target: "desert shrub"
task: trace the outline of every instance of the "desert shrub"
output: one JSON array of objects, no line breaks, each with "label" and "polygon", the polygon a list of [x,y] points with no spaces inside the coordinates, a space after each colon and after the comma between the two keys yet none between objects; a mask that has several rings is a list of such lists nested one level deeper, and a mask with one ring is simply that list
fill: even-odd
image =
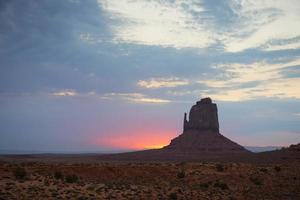
[{"label": "desert shrub", "polygon": [[184,178],[186,174],[185,173],[185,168],[186,162],[182,162],[177,165],[180,167],[180,170],[177,174],[177,178]]},{"label": "desert shrub", "polygon": [[26,177],[27,173],[25,169],[26,168],[21,167],[17,167],[13,172],[15,177],[18,179],[24,179]]},{"label": "desert shrub", "polygon": [[60,194],[56,191],[53,191],[51,194],[51,196],[55,198],[56,197]]},{"label": "desert shrub", "polygon": [[177,194],[176,193],[172,193],[170,194],[169,195],[169,199],[172,200],[177,200]]},{"label": "desert shrub", "polygon": [[74,175],[68,175],[65,177],[65,181],[68,183],[74,183],[78,181],[78,176],[73,174]]},{"label": "desert shrub", "polygon": [[205,191],[209,188],[210,184],[211,183],[201,183],[194,185],[194,187],[193,188],[198,190],[199,189]]},{"label": "desert shrub", "polygon": [[262,180],[257,177],[250,177],[250,181],[256,185],[259,185],[257,186],[263,185],[263,184]]},{"label": "desert shrub", "polygon": [[275,166],[274,169],[276,172],[280,172],[281,170],[282,169],[278,166]]},{"label": "desert shrub", "polygon": [[260,171],[264,173],[267,173],[268,171],[268,169],[264,168],[260,168]]},{"label": "desert shrub", "polygon": [[200,188],[205,189],[206,189],[210,186],[209,185],[208,183],[203,183],[199,184]]},{"label": "desert shrub", "polygon": [[225,183],[220,182],[216,182],[214,185],[214,187],[217,187],[223,190],[225,190],[229,189],[227,184]]},{"label": "desert shrub", "polygon": [[185,171],[184,170],[180,170],[177,174],[177,178],[184,178],[185,176]]},{"label": "desert shrub", "polygon": [[55,171],[54,173],[54,177],[57,179],[63,179],[63,175],[61,171]]},{"label": "desert shrub", "polygon": [[224,166],[222,164],[218,163],[217,165],[216,163],[216,170],[219,172],[223,172],[224,170]]}]

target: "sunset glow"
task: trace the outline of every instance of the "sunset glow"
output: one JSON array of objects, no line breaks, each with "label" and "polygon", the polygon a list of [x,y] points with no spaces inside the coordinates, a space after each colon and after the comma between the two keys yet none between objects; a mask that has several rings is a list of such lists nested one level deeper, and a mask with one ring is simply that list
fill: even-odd
[{"label": "sunset glow", "polygon": [[222,1],[200,0],[57,0],[40,1],[0,0],[0,149],[36,150],[51,151],[88,151],[107,152],[114,149],[140,149],[159,148],[170,143],[170,139],[182,133],[183,116],[194,103],[205,97],[209,97],[217,104],[220,118],[220,131],[242,145],[278,145],[300,142],[300,11],[300,0],[236,0]]},{"label": "sunset glow", "polygon": [[175,131],[173,132],[168,131],[164,132],[156,132],[154,133],[150,131],[146,131],[144,132],[138,132],[122,133],[122,135],[120,135],[120,133],[116,136],[97,138],[96,143],[97,145],[101,146],[117,148],[135,150],[150,149],[154,149],[161,148],[169,144],[171,139],[178,134]]}]

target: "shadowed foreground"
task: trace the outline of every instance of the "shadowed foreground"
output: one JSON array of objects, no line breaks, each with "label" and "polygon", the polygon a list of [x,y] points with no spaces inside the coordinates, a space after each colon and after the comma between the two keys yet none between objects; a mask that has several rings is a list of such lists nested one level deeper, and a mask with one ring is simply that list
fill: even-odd
[{"label": "shadowed foreground", "polygon": [[[299,162],[287,164],[272,164],[264,165],[236,163],[225,163],[203,162],[193,163],[147,162],[143,163],[133,162],[110,162],[88,163],[50,163],[30,162],[17,164],[13,163],[2,162],[0,165],[0,199],[300,199],[300,166]],[[22,177],[22,170],[25,170],[25,175]]]}]

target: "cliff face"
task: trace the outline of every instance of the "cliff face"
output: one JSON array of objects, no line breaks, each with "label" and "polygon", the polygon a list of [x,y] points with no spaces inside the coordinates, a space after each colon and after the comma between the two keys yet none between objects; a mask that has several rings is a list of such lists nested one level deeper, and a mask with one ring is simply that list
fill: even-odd
[{"label": "cliff face", "polygon": [[189,114],[189,120],[187,120],[187,115],[185,112],[184,118],[184,122],[183,133],[177,137],[171,140],[171,142],[168,146],[164,147],[165,150],[180,153],[184,152],[185,153],[196,154],[200,153],[199,156],[223,155],[227,155],[243,153],[249,152],[245,148],[238,144],[232,141],[219,133],[219,127],[217,105],[209,98],[204,98],[199,101],[194,105],[192,107]]},{"label": "cliff face", "polygon": [[184,131],[191,130],[195,130],[202,131],[209,130],[219,132],[219,126],[218,117],[217,106],[214,102],[213,104],[210,98],[204,98],[197,102],[196,105],[193,105],[190,111],[189,116],[189,122],[186,117],[186,113],[185,112],[184,119]]}]

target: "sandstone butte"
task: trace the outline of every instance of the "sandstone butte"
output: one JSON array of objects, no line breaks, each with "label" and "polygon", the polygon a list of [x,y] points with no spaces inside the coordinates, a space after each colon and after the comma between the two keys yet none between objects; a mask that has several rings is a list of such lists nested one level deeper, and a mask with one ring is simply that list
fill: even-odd
[{"label": "sandstone butte", "polygon": [[219,131],[219,126],[217,105],[209,98],[203,98],[194,105],[192,107],[189,113],[189,119],[187,119],[187,113],[184,114],[183,127],[183,133],[171,140],[170,144],[160,149],[154,149],[124,153],[105,155],[100,157],[104,159],[123,160],[178,160],[184,161],[211,160],[239,160],[244,157],[245,158],[253,154],[240,145],[223,136]]}]

